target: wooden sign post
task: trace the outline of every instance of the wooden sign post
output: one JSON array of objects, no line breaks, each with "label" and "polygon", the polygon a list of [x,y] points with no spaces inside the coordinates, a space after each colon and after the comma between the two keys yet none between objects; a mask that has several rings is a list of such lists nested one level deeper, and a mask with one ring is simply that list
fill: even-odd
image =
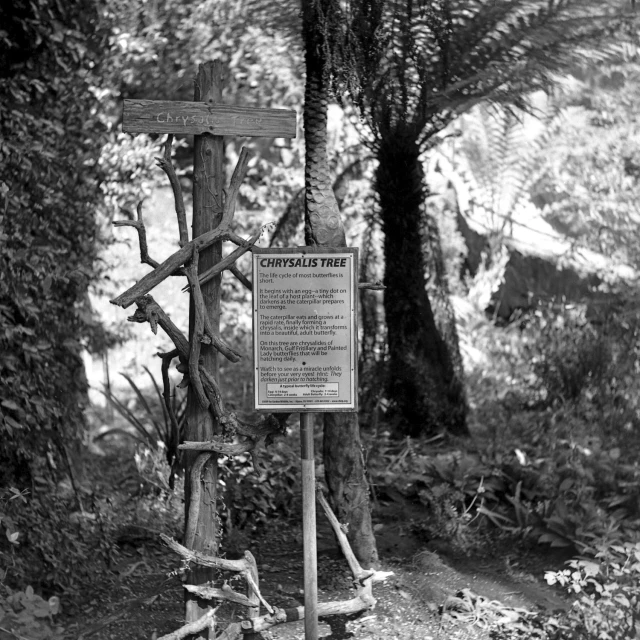
[{"label": "wooden sign post", "polygon": [[318,640],[316,504],[313,428],[313,413],[327,411],[357,411],[357,277],[358,251],[354,248],[299,247],[295,248],[253,250],[253,301],[254,405],[257,411],[300,412],[303,520],[305,640]]},{"label": "wooden sign post", "polygon": [[[218,227],[222,220],[224,201],[224,136],[296,137],[296,112],[287,110],[263,109],[220,105],[224,76],[222,66],[218,61],[200,65],[195,83],[194,102],[124,100],[123,131],[133,133],[194,134],[193,239]],[[187,452],[185,480],[185,544],[195,551],[216,555],[218,537],[216,508],[217,458],[212,454],[202,468],[196,466],[191,474],[198,451]],[[186,441],[209,441],[219,429],[210,411],[202,407],[191,383],[188,395]],[[215,331],[219,333],[220,299],[220,274],[201,285],[207,316]],[[198,273],[202,274],[222,260],[221,243],[216,241],[208,250],[201,251],[198,261]],[[187,623],[197,621],[211,607],[188,592],[185,610]],[[202,343],[199,357],[205,369],[218,379],[217,351],[210,345]],[[214,569],[199,567],[190,572],[188,579],[189,584],[201,584],[213,579]],[[197,341],[193,294],[190,303],[189,342]],[[210,633],[206,630],[195,637],[208,638]],[[186,228],[180,232],[184,244]],[[191,504],[191,495],[198,501],[196,505]]]}]

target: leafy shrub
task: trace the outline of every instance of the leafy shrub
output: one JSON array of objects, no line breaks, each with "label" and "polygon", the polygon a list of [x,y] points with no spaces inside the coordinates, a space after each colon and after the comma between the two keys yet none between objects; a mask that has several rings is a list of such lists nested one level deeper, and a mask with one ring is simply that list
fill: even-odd
[{"label": "leafy shrub", "polygon": [[112,541],[115,524],[114,512],[109,498],[83,492],[82,500],[84,507],[79,506],[79,498],[67,480],[57,484],[38,475],[34,480],[34,488],[32,492],[11,488],[0,491],[0,584],[17,589],[29,584],[52,593],[79,594],[83,585],[93,584],[97,573],[102,573],[109,567],[117,553]]},{"label": "leafy shrub", "polygon": [[[166,456],[168,464],[173,468],[169,480],[171,484],[180,459],[180,452],[177,446],[181,443],[186,421],[186,411],[187,395],[174,388],[170,403],[172,417],[168,410],[161,389],[151,371],[145,365],[144,369],[150,378],[153,390],[152,396],[143,392],[129,375],[123,374],[133,393],[135,401],[132,407],[127,400],[116,397],[111,391],[103,392],[107,400],[116,410],[133,428],[132,432],[123,432],[134,438],[140,443],[154,449],[161,448]],[[116,427],[100,433],[100,438],[123,431]]]},{"label": "leafy shrub", "polygon": [[37,595],[32,587],[28,586],[24,591],[14,591],[5,587],[4,594],[0,593],[0,627],[4,631],[8,631],[12,637],[28,640],[56,640],[63,637],[61,630],[52,627],[53,617],[60,612],[60,600],[56,595],[46,600]]},{"label": "leafy shrub", "polygon": [[574,559],[569,562],[570,569],[545,572],[545,578],[549,584],[558,584],[567,588],[570,593],[579,595],[567,617],[571,629],[583,640],[616,640],[636,637],[640,627],[640,543],[626,543],[621,545],[601,546],[596,554],[595,559]]},{"label": "leafy shrub", "polygon": [[610,371],[613,360],[609,340],[577,314],[564,313],[551,317],[538,313],[539,332],[537,340],[530,347],[533,354],[533,370],[540,380],[549,401],[574,401],[590,387],[598,386],[605,378]]},{"label": "leafy shrub", "polygon": [[258,454],[258,465],[261,457],[268,456],[269,462],[256,471],[249,455],[234,456],[220,460],[220,479],[222,486],[221,494],[223,498],[221,513],[221,519],[227,535],[233,530],[259,526],[276,517],[290,517],[299,505],[299,492],[300,482],[299,457],[286,441],[279,440]]}]

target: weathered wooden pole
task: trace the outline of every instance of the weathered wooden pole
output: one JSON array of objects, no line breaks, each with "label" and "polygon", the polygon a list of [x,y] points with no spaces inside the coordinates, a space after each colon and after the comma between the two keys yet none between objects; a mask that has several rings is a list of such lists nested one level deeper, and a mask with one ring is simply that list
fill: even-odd
[{"label": "weathered wooden pole", "polygon": [[[217,227],[222,220],[223,202],[222,195],[225,182],[223,136],[204,133],[194,137],[194,164],[192,237],[195,238]],[[192,549],[217,556],[219,531],[216,507],[218,464],[216,454],[211,454],[201,471],[200,478],[190,478],[198,452],[185,452],[185,507],[186,511],[185,531],[194,530]],[[192,385],[189,385],[187,405],[187,420],[185,441],[209,441],[218,428],[210,411],[201,406]],[[213,106],[221,101],[224,78],[222,64],[217,61],[200,65],[195,83],[194,101]],[[219,331],[221,275],[218,275],[202,285],[201,290],[205,301],[206,313],[218,335]],[[209,604],[186,591],[185,617],[187,623],[196,621],[210,608]],[[221,243],[217,242],[199,254],[199,272],[202,273],[219,262],[222,256]],[[210,345],[202,344],[200,354],[204,367],[218,379],[218,352]],[[214,578],[214,569],[197,566],[190,571],[187,582],[191,584],[202,584]],[[190,302],[189,341],[199,339],[194,335],[195,315],[193,298]],[[190,504],[192,494],[198,494],[199,505],[197,511]],[[197,514],[197,523],[189,522],[189,512]],[[208,629],[194,637],[209,638]],[[200,487],[192,486],[192,482],[200,482]]]}]

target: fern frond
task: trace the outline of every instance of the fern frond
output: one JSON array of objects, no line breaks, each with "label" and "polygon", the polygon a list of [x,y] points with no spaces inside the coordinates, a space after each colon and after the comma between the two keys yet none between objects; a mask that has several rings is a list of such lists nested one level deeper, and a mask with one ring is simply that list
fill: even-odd
[{"label": "fern frond", "polygon": [[340,60],[340,66],[331,65],[334,87],[339,95],[348,90],[363,116],[380,139],[386,135],[413,136],[418,132],[420,144],[424,144],[459,115],[484,99],[524,107],[523,93],[548,86],[554,74],[585,60],[603,60],[619,51],[621,39],[630,39],[638,25],[638,18],[622,0],[418,0],[327,0],[331,5],[332,60]]}]

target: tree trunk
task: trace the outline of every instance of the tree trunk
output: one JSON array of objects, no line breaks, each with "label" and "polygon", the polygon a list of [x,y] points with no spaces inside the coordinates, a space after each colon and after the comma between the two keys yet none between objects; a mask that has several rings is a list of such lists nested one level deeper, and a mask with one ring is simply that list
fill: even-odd
[{"label": "tree trunk", "polygon": [[452,363],[456,384],[461,385],[462,401],[465,407],[465,416],[468,407],[466,393],[464,368],[460,348],[455,314],[451,300],[448,276],[444,260],[439,229],[436,220],[423,208],[423,253],[425,257],[427,278],[427,294],[431,303],[437,329],[446,344]]},{"label": "tree trunk", "polygon": [[[224,149],[222,137],[205,134],[195,137],[194,152],[194,172],[192,237],[196,238],[219,225],[222,218],[222,199],[219,195],[224,184]],[[191,496],[197,490],[191,483],[190,473],[199,452],[185,452],[185,532],[195,526],[195,534],[191,549],[211,555],[217,555],[219,531],[217,512],[217,496],[218,462],[216,454],[212,455],[195,481],[201,483],[201,494],[197,522],[189,522]],[[185,440],[198,441],[210,440],[218,428],[210,411],[201,407],[192,385],[189,384]],[[195,84],[194,100],[214,103],[221,100],[223,72],[220,62],[212,62],[200,66]],[[215,331],[219,328],[220,304],[220,275],[201,286],[207,312]],[[196,621],[210,609],[210,603],[189,592],[185,592],[185,618],[187,623]],[[217,242],[207,250],[200,253],[198,269],[200,273],[215,265],[222,258],[221,243]],[[201,344],[201,360],[208,371],[218,379],[218,353],[211,345]],[[187,582],[191,584],[200,585],[215,578],[215,570],[207,567],[196,566],[189,572]],[[192,299],[190,306],[189,333],[190,340],[198,339],[194,332],[195,312]],[[190,638],[210,638],[209,630],[207,629]]]},{"label": "tree trunk", "polygon": [[[306,49],[306,76],[304,119],[306,152],[305,169],[305,236],[307,244],[331,247],[346,246],[345,235],[337,203],[332,188],[326,153],[327,91],[324,73],[324,62],[321,55],[322,38],[314,0],[303,0],[303,32]],[[342,523],[348,525],[347,536],[357,558],[363,566],[370,567],[378,561],[377,549],[371,521],[369,489],[365,474],[357,415],[353,413],[326,413],[324,420],[324,436],[323,453],[325,469],[325,477],[329,490],[329,500],[334,511]]]},{"label": "tree trunk", "polygon": [[[397,136],[380,141],[377,154],[379,163],[375,177],[384,230],[385,285],[384,304],[389,346],[389,369],[388,392],[392,407],[392,415],[397,418],[401,432],[408,436],[431,435],[444,431],[458,435],[468,435],[463,380],[456,374],[453,355],[457,352],[458,344],[449,346],[438,331],[426,287],[423,224],[425,192],[425,180],[420,157],[420,150],[414,139]],[[458,337],[453,333],[452,340]]]}]

